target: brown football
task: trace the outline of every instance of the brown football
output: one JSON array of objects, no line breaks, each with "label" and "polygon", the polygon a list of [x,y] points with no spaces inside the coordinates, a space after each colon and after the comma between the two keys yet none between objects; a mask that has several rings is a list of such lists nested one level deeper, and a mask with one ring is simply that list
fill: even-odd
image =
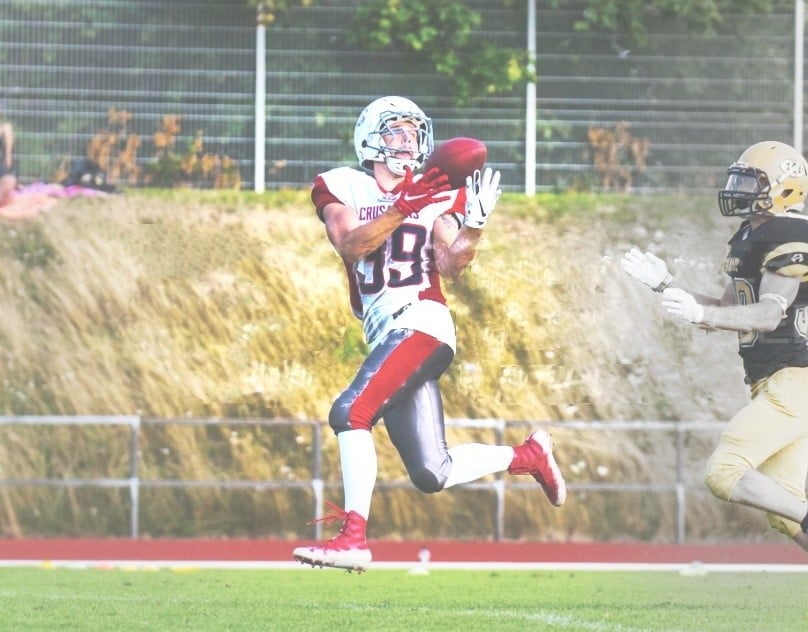
[{"label": "brown football", "polygon": [[478,139],[467,137],[454,137],[439,144],[430,155],[424,164],[423,171],[425,173],[434,167],[438,167],[442,172],[448,175],[452,188],[461,188],[465,186],[466,177],[470,175],[477,169],[483,169],[487,156],[487,149],[484,143]]}]

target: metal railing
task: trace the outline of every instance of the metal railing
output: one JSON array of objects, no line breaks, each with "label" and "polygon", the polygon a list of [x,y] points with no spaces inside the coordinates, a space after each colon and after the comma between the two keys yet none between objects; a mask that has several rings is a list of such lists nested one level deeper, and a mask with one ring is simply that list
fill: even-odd
[{"label": "metal railing", "polygon": [[[89,487],[128,489],[130,506],[130,536],[137,539],[140,530],[141,490],[159,488],[211,488],[263,490],[296,488],[311,490],[313,497],[312,517],[323,515],[325,489],[341,487],[341,483],[324,481],[322,474],[323,430],[331,431],[324,422],[268,419],[189,419],[182,418],[160,419],[131,416],[0,416],[0,426],[128,426],[128,477],[102,477],[0,478],[0,487],[38,486],[64,488]],[[242,479],[202,480],[176,479],[142,479],[138,468],[141,451],[141,431],[143,427],[159,425],[226,426],[258,426],[265,427],[292,426],[309,427],[312,433],[310,476],[307,480],[264,480]],[[660,472],[660,480],[619,482],[599,481],[573,482],[567,485],[571,492],[639,492],[674,493],[676,506],[676,541],[686,541],[686,487],[685,458],[688,450],[685,439],[688,433],[707,430],[717,433],[722,426],[714,422],[604,421],[518,422],[496,419],[446,419],[447,428],[487,429],[493,432],[495,443],[502,444],[508,427],[532,426],[589,432],[619,431],[675,433],[675,465],[672,472]],[[462,487],[493,491],[496,497],[496,514],[493,539],[499,541],[503,537],[506,512],[506,490],[532,487],[529,483],[514,482],[497,475],[493,480],[481,480]],[[379,480],[376,488],[387,489],[411,487],[409,481]],[[321,538],[321,523],[315,523],[313,537]]]}]

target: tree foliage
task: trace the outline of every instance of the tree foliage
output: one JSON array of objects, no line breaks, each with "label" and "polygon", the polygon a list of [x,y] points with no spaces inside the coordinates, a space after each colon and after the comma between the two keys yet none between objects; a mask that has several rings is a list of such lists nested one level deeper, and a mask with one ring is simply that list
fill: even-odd
[{"label": "tree foliage", "polygon": [[[366,51],[389,51],[406,53],[424,61],[433,72],[445,77],[459,105],[478,95],[506,94],[533,77],[526,49],[507,48],[481,38],[475,30],[481,25],[481,15],[462,0],[368,0],[358,6],[348,36],[350,43]],[[576,30],[613,33],[627,44],[646,45],[652,25],[662,20],[678,21],[687,32],[701,35],[713,33],[733,15],[764,15],[790,4],[792,0],[583,0],[537,0],[537,4],[580,12],[575,24]],[[257,7],[258,23],[275,24],[295,6],[316,6],[318,0],[246,0],[249,5]],[[490,5],[526,10],[524,1],[498,0]]]},{"label": "tree foliage", "polygon": [[445,77],[460,104],[475,96],[507,93],[528,78],[526,50],[501,47],[492,42],[483,40],[473,30],[480,25],[481,15],[460,2],[423,0],[369,0],[359,8],[354,19],[350,37],[352,43],[366,50],[376,51],[387,50],[413,54],[424,59],[439,75]]},{"label": "tree foliage", "polygon": [[[574,24],[578,30],[608,32],[622,35],[626,42],[641,44],[646,43],[651,25],[663,19],[679,20],[687,32],[695,34],[712,34],[719,25],[731,14],[767,14],[772,12],[778,4],[791,4],[790,0],[587,0],[581,11],[580,19]],[[573,4],[568,0],[550,0],[551,7],[560,8]]]}]

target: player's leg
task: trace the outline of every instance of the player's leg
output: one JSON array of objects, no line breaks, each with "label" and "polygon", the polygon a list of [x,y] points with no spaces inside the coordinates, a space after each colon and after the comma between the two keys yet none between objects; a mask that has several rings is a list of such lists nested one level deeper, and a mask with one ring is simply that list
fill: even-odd
[{"label": "player's leg", "polygon": [[523,444],[514,447],[514,457],[508,468],[509,474],[524,474],[531,475],[541,486],[551,503],[556,506],[564,505],[567,493],[565,480],[553,453],[553,442],[549,432],[542,430],[531,432]]},{"label": "player's leg", "polygon": [[806,369],[789,368],[781,370],[761,385],[752,402],[736,414],[724,430],[718,444],[707,465],[706,484],[716,497],[767,511],[798,523],[802,521],[808,510],[804,486],[806,473],[804,462],[796,474],[787,457],[780,453],[808,436],[808,398],[804,388]]},{"label": "player's leg", "polygon": [[801,531],[796,534],[792,538],[797,545],[807,552],[808,552],[808,533],[807,533]]},{"label": "player's leg", "polygon": [[514,447],[474,443],[463,444],[447,449],[442,401],[436,379],[424,384],[396,406],[385,413],[385,426],[407,469],[413,483],[423,492],[432,493],[506,470],[514,474],[530,474],[541,484],[553,504],[562,505],[566,496],[566,488],[563,477],[552,453],[552,442],[548,433],[541,431],[533,432],[522,445]]},{"label": "player's leg", "polygon": [[[800,526],[802,529],[793,536],[793,540],[808,553],[808,517],[807,517]],[[805,489],[806,496],[808,499],[808,473],[806,474]],[[808,451],[804,451],[802,455],[808,455]]]},{"label": "player's leg", "polygon": [[[760,471],[778,484],[796,499],[805,503],[806,494],[805,489],[805,483],[808,476],[808,435],[785,448],[761,465]],[[767,512],[768,521],[773,528],[790,537],[805,550],[808,551],[808,535],[804,532],[799,520],[789,520],[775,513]]]},{"label": "player's leg", "polygon": [[514,447],[473,443],[447,448],[442,400],[437,380],[430,380],[422,385],[408,397],[384,414],[385,425],[392,442],[398,451],[413,483],[421,492],[434,493],[453,486],[478,479],[486,475],[506,470],[514,459]]},{"label": "player's leg", "polygon": [[452,460],[446,445],[442,401],[438,386],[437,379],[430,379],[402,398],[396,405],[385,412],[384,416],[385,426],[392,443],[398,452],[413,484],[423,493],[435,493],[443,489],[452,466]]},{"label": "player's leg", "polygon": [[324,519],[342,520],[343,524],[339,534],[330,540],[310,546],[296,548],[293,553],[294,558],[306,563],[363,571],[371,562],[371,555],[366,539],[366,526],[369,515],[371,498],[376,479],[377,461],[375,447],[371,435],[372,428],[386,410],[395,405],[433,375],[442,373],[449,365],[453,356],[451,348],[430,336],[410,330],[392,330],[368,355],[351,384],[334,402],[329,415],[329,423],[337,435],[343,479],[344,509]]},{"label": "player's leg", "polygon": [[770,476],[758,470],[753,469],[746,471],[732,490],[729,501],[760,509],[770,512],[799,523],[804,519],[808,510],[808,504],[804,498],[800,498],[788,491]]}]

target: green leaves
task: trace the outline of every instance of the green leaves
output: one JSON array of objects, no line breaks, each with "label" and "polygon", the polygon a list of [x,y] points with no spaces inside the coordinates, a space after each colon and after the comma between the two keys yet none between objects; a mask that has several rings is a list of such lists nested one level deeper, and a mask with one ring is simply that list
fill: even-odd
[{"label": "green leaves", "polygon": [[[581,19],[576,22],[575,29],[582,31],[610,32],[624,36],[626,44],[646,44],[650,28],[661,20],[667,20],[680,23],[685,30],[694,34],[706,34],[713,33],[718,25],[724,23],[727,15],[733,16],[771,13],[779,0],[588,0],[581,13]],[[565,8],[570,4],[569,0],[550,0],[550,5],[555,8]]]},{"label": "green leaves", "polygon": [[435,72],[445,77],[459,105],[476,96],[507,93],[527,78],[527,55],[524,51],[499,47],[473,32],[481,23],[481,15],[459,2],[444,0],[370,0],[357,11],[351,31],[350,42],[362,49],[380,51],[385,50],[416,55]]}]

